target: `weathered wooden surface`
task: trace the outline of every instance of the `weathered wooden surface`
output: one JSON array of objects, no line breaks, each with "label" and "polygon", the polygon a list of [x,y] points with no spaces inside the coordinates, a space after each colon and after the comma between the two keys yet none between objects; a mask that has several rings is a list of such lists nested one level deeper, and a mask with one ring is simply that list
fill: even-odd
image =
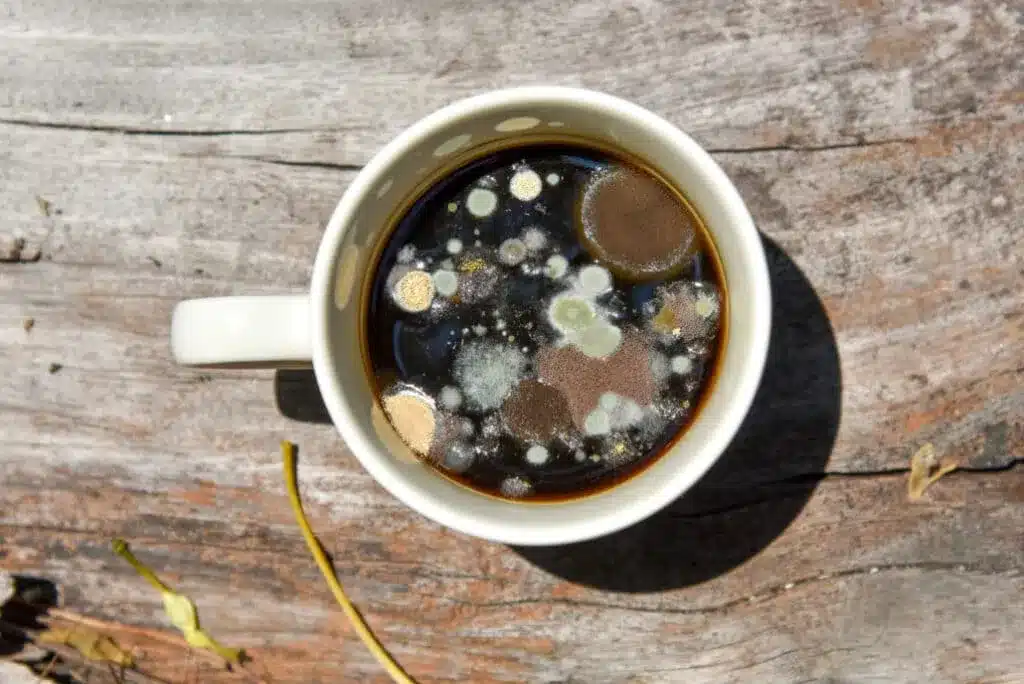
[{"label": "weathered wooden surface", "polygon": [[[1012,682],[1024,680],[1024,544],[1024,296],[1021,292],[1024,131],[1020,10],[1013,2],[891,3],[880,0],[796,3],[542,2],[210,2],[15,2],[0,8],[0,422],[0,567],[58,582],[67,610],[139,628],[166,627],[157,596],[108,551],[110,536],[127,536],[145,559],[198,601],[204,623],[225,640],[249,647],[273,682],[385,681],[337,612],[305,552],[287,507],[275,448],[282,437],[301,443],[303,492],[347,587],[397,656],[422,682]],[[323,422],[306,375],[196,371],[171,366],[166,343],[169,313],[177,299],[215,294],[301,291],[316,244],[335,201],[361,164],[396,132],[447,101],[494,86],[538,82],[579,83],[629,97],[675,121],[708,147],[736,181],[768,241],[777,300],[775,337],[765,385],[741,438],[696,490],[654,520],[608,540],[556,552],[510,549],[451,534],[406,511],[371,481]],[[969,467],[937,483],[924,503],[907,503],[903,471],[914,448],[925,440]],[[233,681],[177,650],[148,647],[147,665],[174,681]]]}]

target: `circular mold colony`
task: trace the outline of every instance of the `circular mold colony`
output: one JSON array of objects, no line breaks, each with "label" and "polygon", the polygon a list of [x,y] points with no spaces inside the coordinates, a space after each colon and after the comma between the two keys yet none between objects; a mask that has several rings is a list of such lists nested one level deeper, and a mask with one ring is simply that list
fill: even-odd
[{"label": "circular mold colony", "polygon": [[672,275],[690,261],[699,244],[699,229],[694,219],[671,190],[652,176],[637,169],[621,166],[598,173],[585,189],[580,207],[581,236],[589,251],[627,280],[648,281]]}]

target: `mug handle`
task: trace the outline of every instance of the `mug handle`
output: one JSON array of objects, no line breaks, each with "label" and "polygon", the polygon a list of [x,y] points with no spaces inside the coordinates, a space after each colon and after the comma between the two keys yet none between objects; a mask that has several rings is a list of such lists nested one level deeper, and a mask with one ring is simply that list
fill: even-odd
[{"label": "mug handle", "polygon": [[242,296],[207,298],[182,301],[174,309],[171,327],[171,350],[176,363],[189,366],[232,368],[274,368],[309,367],[312,359],[310,304],[308,295],[282,295],[278,296]]}]

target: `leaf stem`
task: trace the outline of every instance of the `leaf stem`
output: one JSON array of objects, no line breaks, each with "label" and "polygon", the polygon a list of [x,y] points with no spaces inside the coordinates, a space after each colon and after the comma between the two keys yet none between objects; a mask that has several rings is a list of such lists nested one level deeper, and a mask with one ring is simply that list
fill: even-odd
[{"label": "leaf stem", "polygon": [[417,684],[402,668],[376,637],[358,610],[347,596],[338,579],[334,569],[321,544],[310,526],[303,509],[297,483],[297,470],[296,447],[292,442],[282,441],[281,446],[286,484],[291,505],[296,516],[299,527],[316,563],[328,584],[336,600],[351,623],[363,643],[397,684]]},{"label": "leaf stem", "polygon": [[137,559],[130,549],[128,543],[123,539],[117,538],[112,541],[113,551],[129,563],[137,572],[141,576],[145,579],[158,590],[162,592],[173,592],[173,590],[160,580],[158,576],[147,566]]}]

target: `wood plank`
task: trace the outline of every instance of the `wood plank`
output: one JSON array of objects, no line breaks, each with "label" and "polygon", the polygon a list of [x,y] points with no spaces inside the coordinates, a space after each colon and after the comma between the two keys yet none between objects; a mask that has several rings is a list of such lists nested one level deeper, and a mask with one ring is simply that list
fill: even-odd
[{"label": "wood plank", "polygon": [[[904,468],[912,451],[924,441],[973,468],[1006,467],[1024,454],[1024,393],[1020,360],[1024,342],[1024,295],[1015,284],[1024,272],[1024,255],[1015,247],[1024,235],[1012,207],[1024,205],[1024,189],[1008,180],[1024,165],[1019,124],[940,134],[927,142],[810,152],[777,151],[720,155],[769,239],[776,298],[775,347],[762,395],[736,448],[734,475],[757,482],[824,472],[869,472]],[[0,128],[6,150],[0,192],[7,235],[43,252],[41,262],[0,266],[3,363],[10,438],[30,452],[43,443],[52,448],[32,459],[42,468],[70,458],[54,435],[74,431],[78,462],[109,471],[112,463],[136,463],[123,477],[150,477],[160,468],[169,483],[189,478],[191,465],[174,454],[208,459],[225,484],[246,484],[247,467],[229,467],[273,450],[277,435],[316,436],[317,453],[340,452],[330,433],[289,426],[275,411],[267,374],[199,373],[171,367],[165,342],[170,311],[179,297],[303,290],[320,232],[352,171],[289,166],[198,152],[205,143],[188,136],[152,137],[76,131],[41,131],[8,126]],[[134,458],[139,449],[165,454],[157,467]],[[35,195],[53,202],[51,217],[41,216]],[[27,316],[37,321],[31,333],[21,329]],[[59,374],[46,374],[50,362],[64,365]],[[356,472],[345,458],[340,472]]]},{"label": "wood plank", "polygon": [[[1024,525],[1024,296],[1021,292],[1024,142],[1021,22],[1011,0],[908,3],[862,0],[761,3],[703,0],[681,4],[658,0],[470,2],[271,0],[10,1],[0,14],[0,422],[0,567],[58,582],[66,608],[105,621],[122,643],[144,645],[146,665],[171,681],[384,682],[385,678],[334,607],[297,534],[281,481],[276,442],[284,436],[302,445],[301,483],[310,512],[348,587],[388,645],[420,681],[590,683],[917,681],[1006,683],[1023,681]],[[776,302],[770,365],[755,407],[734,445],[694,490],[650,521],[605,540],[555,550],[511,549],[452,534],[410,513],[365,474],[328,426],[309,373],[204,372],[173,367],[166,344],[170,310],[182,297],[303,291],[317,241],[339,195],[372,154],[408,124],[449,101],[495,87],[540,82],[584,85],[630,98],[671,119],[709,148],[740,188],[767,240]],[[144,559],[197,601],[205,624],[226,642],[250,647],[257,661],[240,679],[145,631],[168,627],[158,599],[108,548],[111,536],[128,536]],[[970,469],[945,477],[917,505],[906,502],[904,472],[910,454],[925,440]]]},{"label": "wood plank", "polygon": [[545,82],[583,85],[620,94],[664,114],[711,147],[815,146],[920,137],[936,126],[1018,117],[1021,102],[1020,27],[1012,0],[985,2],[901,3],[859,0],[764,4],[704,0],[682,4],[652,0],[585,0],[568,7],[554,0],[479,3],[468,0],[375,2],[262,1],[257,9],[244,0],[105,3],[15,0],[0,21],[6,59],[0,119],[134,130],[201,131],[319,130],[332,137],[324,160],[358,165],[405,126],[453,99],[501,86]]},{"label": "wood plank", "polygon": [[[796,492],[777,487],[760,501],[721,510],[676,508],[619,537],[546,554],[520,551],[468,539],[423,523],[404,509],[376,511],[357,519],[337,520],[321,504],[311,507],[317,527],[337,561],[340,576],[386,642],[421,681],[666,682],[823,681],[912,680],[918,671],[934,682],[993,681],[984,677],[1019,673],[1024,552],[1018,542],[1024,498],[1024,470],[950,476],[934,486],[923,503],[907,502],[904,477],[830,477],[821,482],[785,534],[741,565],[709,579],[693,573],[700,566],[729,569],[759,532],[760,521]],[[294,526],[279,487],[240,489],[204,484],[159,494],[58,475],[5,487],[0,496],[6,520],[0,525],[6,566],[56,580],[68,608],[99,618],[151,627],[166,626],[158,598],[108,547],[111,535],[130,534],[139,555],[197,601],[205,625],[225,640],[247,646],[276,682],[331,682],[342,672],[358,681],[384,681],[332,605]],[[151,664],[182,667],[179,654]],[[222,681],[209,671],[201,681]],[[64,512],[79,511],[73,523]]]}]

